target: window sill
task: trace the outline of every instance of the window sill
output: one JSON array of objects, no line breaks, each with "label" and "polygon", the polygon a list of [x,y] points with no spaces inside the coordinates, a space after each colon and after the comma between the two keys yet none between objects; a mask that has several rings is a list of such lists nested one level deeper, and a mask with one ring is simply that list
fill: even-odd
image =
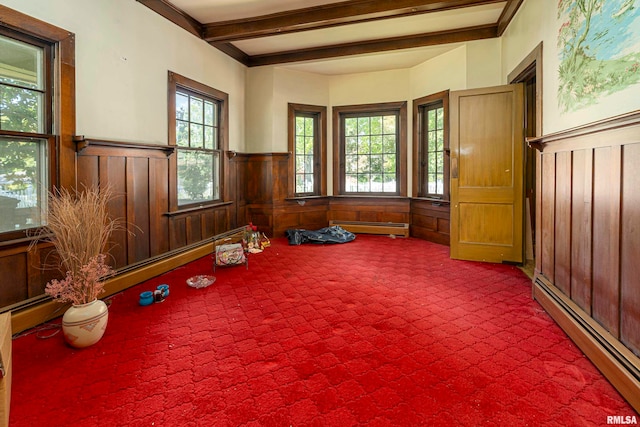
[{"label": "window sill", "polygon": [[400,199],[402,200],[409,199],[409,197],[400,195],[393,194],[388,195],[375,193],[376,194],[343,194],[331,196],[334,198],[362,198],[383,199]]},{"label": "window sill", "polygon": [[414,197],[411,199],[415,200],[428,202],[432,202],[432,205],[437,206],[448,206],[450,205],[450,201],[448,200],[431,197]]},{"label": "window sill", "polygon": [[328,198],[331,196],[323,195],[309,195],[307,196],[298,196],[288,197],[284,199],[287,201],[310,200],[317,199],[321,199]]},{"label": "window sill", "polygon": [[162,215],[170,217],[197,212],[209,209],[221,207],[231,205],[234,203],[229,201],[227,202],[220,202],[203,205],[180,209],[170,212],[166,212]]}]

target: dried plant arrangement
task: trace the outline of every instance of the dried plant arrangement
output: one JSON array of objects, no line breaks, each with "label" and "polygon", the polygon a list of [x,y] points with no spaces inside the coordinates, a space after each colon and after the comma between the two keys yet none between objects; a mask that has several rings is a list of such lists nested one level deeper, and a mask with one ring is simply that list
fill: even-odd
[{"label": "dried plant arrangement", "polygon": [[107,258],[105,252],[109,238],[112,232],[123,228],[120,221],[109,217],[108,205],[113,196],[111,189],[102,189],[85,187],[82,191],[72,192],[66,189],[59,189],[49,195],[49,208],[46,225],[42,231],[48,235],[47,239],[52,242],[60,259],[60,263],[67,276],[61,280],[54,279],[47,284],[44,292],[59,302],[70,302],[77,305],[94,301],[104,290],[103,280],[115,271],[105,262]]}]

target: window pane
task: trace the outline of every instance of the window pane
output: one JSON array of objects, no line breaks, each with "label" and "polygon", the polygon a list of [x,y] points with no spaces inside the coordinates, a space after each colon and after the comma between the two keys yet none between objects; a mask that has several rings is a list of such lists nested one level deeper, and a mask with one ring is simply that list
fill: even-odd
[{"label": "window pane", "polygon": [[436,131],[429,131],[427,133],[428,147],[428,151],[431,152],[436,150]]},{"label": "window pane", "polygon": [[346,137],[345,140],[345,150],[346,154],[356,154],[358,150],[358,138],[356,137]]},{"label": "window pane", "polygon": [[396,157],[395,153],[390,155],[385,155],[384,158],[384,172],[387,174],[394,174],[395,176],[396,168]]},{"label": "window pane", "polygon": [[369,117],[361,117],[357,119],[358,121],[358,135],[366,135],[370,134],[370,121]]},{"label": "window pane", "polygon": [[432,109],[427,111],[428,129],[429,131],[433,131],[437,128],[436,121],[436,110]]},{"label": "window pane", "polygon": [[357,192],[358,190],[357,179],[357,175],[355,174],[346,174],[345,177],[345,191],[348,192]]},{"label": "window pane", "polygon": [[303,136],[297,136],[296,139],[296,143],[295,150],[296,154],[303,154],[305,150],[305,140]]},{"label": "window pane", "polygon": [[437,128],[439,129],[443,129],[444,127],[444,109],[445,108],[441,107],[437,109]]},{"label": "window pane", "polygon": [[387,134],[396,134],[397,127],[396,126],[396,116],[384,116],[383,120],[384,129],[384,133]]},{"label": "window pane", "polygon": [[382,155],[372,155],[370,158],[370,171],[374,173],[382,173],[383,171],[383,159]]},{"label": "window pane", "polygon": [[304,128],[304,132],[305,136],[309,137],[313,137],[314,133],[314,121],[311,117],[306,117],[304,123],[305,124]]},{"label": "window pane", "polygon": [[395,135],[390,135],[392,136],[384,136],[383,139],[383,148],[385,153],[395,153],[396,151],[396,139]]},{"label": "window pane", "polygon": [[176,93],[176,118],[180,120],[189,120],[188,110],[189,100],[188,95],[180,93]]},{"label": "window pane", "polygon": [[304,135],[305,123],[305,118],[298,115],[295,119],[295,132],[296,136],[302,136]]},{"label": "window pane", "polygon": [[430,173],[426,176],[428,176],[428,192],[431,194],[436,194],[436,174],[432,173]]},{"label": "window pane", "polygon": [[396,178],[395,175],[394,175],[386,174],[388,175],[384,175],[383,193],[384,192],[397,192]]},{"label": "window pane", "polygon": [[178,201],[180,205],[205,201],[214,199],[214,195],[217,191],[217,178],[214,182],[214,153],[192,150],[178,150],[177,162],[178,174]]},{"label": "window pane", "polygon": [[383,120],[382,116],[374,116],[376,117],[371,117],[370,126],[370,134],[373,135],[381,135],[383,132]]},{"label": "window pane", "polygon": [[0,232],[31,228],[43,225],[42,212],[46,212],[48,183],[47,164],[47,140],[25,140],[0,138]]},{"label": "window pane", "polygon": [[176,143],[178,146],[182,146],[189,147],[189,128],[187,122],[176,120]]},{"label": "window pane", "polygon": [[314,185],[313,178],[314,178],[313,174],[306,174],[305,177],[305,192],[308,193],[313,193],[314,189]]},{"label": "window pane", "polygon": [[320,139],[316,133],[320,114],[308,112],[298,112],[295,116],[295,135],[294,143],[295,157],[296,185],[295,190],[296,194],[310,195],[318,192],[316,181],[320,176],[315,166],[319,159],[316,157],[320,148]]},{"label": "window pane", "polygon": [[204,101],[204,124],[209,126],[213,126],[216,124],[214,120],[215,116],[214,112],[215,106],[212,102],[208,101]]},{"label": "window pane", "polygon": [[190,100],[190,121],[193,123],[203,123],[203,110],[204,112],[203,99],[195,97],[192,96]]},{"label": "window pane", "polygon": [[312,174],[313,172],[313,156],[304,156],[304,163],[305,173]]},{"label": "window pane", "polygon": [[204,130],[203,125],[191,123],[190,128],[190,146],[193,148],[203,148],[204,138]]},{"label": "window pane", "polygon": [[374,154],[381,154],[383,151],[383,145],[382,140],[383,140],[381,136],[372,136],[371,139],[371,153]]},{"label": "window pane", "polygon": [[358,156],[356,155],[347,155],[345,158],[345,167],[346,173],[355,173],[357,172]]},{"label": "window pane", "polygon": [[[346,193],[352,192],[379,193],[386,192],[397,193],[396,171],[397,136],[398,133],[396,115],[377,115],[373,114],[369,116],[362,116],[355,118],[342,118],[345,130],[344,145],[344,163],[345,169],[344,189]],[[357,138],[352,134],[357,133]]]},{"label": "window pane", "polygon": [[295,170],[297,174],[301,174],[305,172],[305,156],[303,155],[296,155],[295,157],[296,159]]},{"label": "window pane", "polygon": [[358,154],[368,154],[371,152],[370,143],[370,138],[367,136],[362,136],[358,138]]},{"label": "window pane", "polygon": [[25,132],[40,133],[44,133],[44,117],[43,113],[44,99],[44,95],[40,92],[34,90],[0,85],[0,129]]},{"label": "window pane", "polygon": [[215,128],[209,126],[205,126],[204,129],[204,147],[207,149],[215,149],[215,141],[214,137],[215,133]]},{"label": "window pane", "polygon": [[313,156],[314,152],[314,138],[311,136],[307,136],[305,139],[304,153],[308,155]]},{"label": "window pane", "polygon": [[345,136],[347,137],[352,136],[356,136],[358,133],[358,122],[357,118],[346,118],[344,121],[345,132]]},{"label": "window pane", "polygon": [[305,179],[304,181],[305,176],[302,174],[296,174],[296,193],[304,193],[305,191]]},{"label": "window pane", "polygon": [[12,39],[6,37],[0,36],[0,83],[8,83],[14,85],[32,89],[44,90],[44,75],[43,71],[44,57],[43,49],[39,47],[31,45]]},{"label": "window pane", "polygon": [[357,192],[370,192],[371,188],[370,184],[369,177],[365,175],[359,175],[358,178]]}]

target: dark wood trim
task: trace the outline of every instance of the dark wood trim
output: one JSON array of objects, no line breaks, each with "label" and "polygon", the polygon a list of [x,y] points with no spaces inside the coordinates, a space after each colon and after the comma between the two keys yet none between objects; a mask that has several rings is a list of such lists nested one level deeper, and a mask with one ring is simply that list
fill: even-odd
[{"label": "dark wood trim", "polygon": [[[167,109],[168,119],[168,146],[176,147],[176,119],[175,114],[176,106],[175,102],[176,92],[179,86],[191,91],[200,93],[204,96],[220,101],[221,107],[218,130],[218,149],[221,154],[220,160],[222,169],[220,177],[220,201],[229,200],[230,194],[230,190],[228,185],[229,179],[229,156],[224,154],[228,151],[229,129],[229,96],[227,93],[181,75],[172,71],[168,71],[168,79],[167,92],[168,105]],[[177,196],[177,155],[170,160],[169,171],[169,199],[170,211],[179,211]]]},{"label": "dark wood trim", "polygon": [[[76,185],[75,146],[72,139],[76,131],[75,62],[75,35],[71,32],[4,6],[0,4],[0,25],[21,33],[52,43],[54,57],[51,69],[53,73],[50,79],[53,83],[54,90],[53,97],[53,130],[55,137],[48,135],[49,143],[49,166],[50,186],[74,189]],[[8,239],[21,238],[26,234],[20,233],[8,233],[4,236]]]},{"label": "dark wood trim", "polygon": [[202,24],[176,7],[166,0],[136,0],[140,3],[192,34],[202,38],[203,30]]},{"label": "dark wood trim", "polygon": [[290,154],[289,163],[289,168],[288,197],[308,197],[306,196],[295,196],[295,116],[296,112],[318,114],[318,129],[320,134],[318,138],[319,148],[319,160],[315,166],[316,168],[315,179],[319,179],[319,193],[312,196],[321,197],[327,194],[327,121],[327,106],[322,106],[288,103],[288,149]]},{"label": "dark wood trim", "polygon": [[299,9],[244,19],[232,20],[202,24],[166,0],[136,0],[140,3],[196,36],[207,41],[213,46],[242,64],[249,67],[353,55],[477,40],[497,37],[503,34],[524,0],[509,0],[497,22],[489,25],[414,35],[286,51],[250,56],[231,43],[233,41],[273,36],[302,31],[307,31],[378,20],[395,18],[462,8],[470,8],[502,2],[500,0],[354,0]]},{"label": "dark wood trim", "polygon": [[537,276],[533,285],[533,293],[534,297],[583,352],[630,404],[636,411],[640,411],[640,359],[615,339],[603,328],[552,284],[542,276]]},{"label": "dark wood trim", "polygon": [[[332,110],[333,144],[333,194],[336,196],[357,197],[361,196],[366,197],[407,197],[407,157],[408,147],[407,124],[408,120],[407,115],[407,102],[405,101],[374,104],[370,104],[343,106],[335,106]],[[397,181],[397,194],[381,194],[377,193],[367,194],[344,194],[344,182],[343,177],[344,165],[342,161],[344,154],[343,139],[340,133],[341,114],[353,113],[380,112],[378,111],[394,111],[398,113],[399,117],[399,142],[398,157],[396,160],[396,167],[398,172]]]},{"label": "dark wood trim", "polygon": [[422,154],[421,150],[422,124],[420,108],[424,106],[442,100],[444,113],[444,149],[445,153],[444,168],[444,178],[446,181],[444,187],[444,194],[441,200],[449,202],[449,165],[450,161],[449,136],[449,90],[446,90],[413,100],[413,137],[412,146],[413,144],[412,159],[413,169],[412,176],[413,184],[412,197],[419,197],[423,194],[422,183],[422,170],[420,163]]},{"label": "dark wood trim", "polygon": [[508,0],[507,4],[504,8],[497,22],[498,30],[497,36],[502,36],[504,32],[519,9],[524,0]]},{"label": "dark wood trim", "polygon": [[215,42],[210,42],[211,45],[235,60],[248,67],[250,63],[250,56],[241,50],[231,43]]},{"label": "dark wood trim", "polygon": [[[614,130],[631,126],[635,126],[640,124],[640,109],[632,112],[595,122],[579,126],[569,129],[546,135],[534,138],[527,138],[527,142],[533,147],[544,152],[551,143],[564,140],[570,138]],[[615,144],[617,141],[610,141]]]},{"label": "dark wood trim", "polygon": [[253,38],[274,36],[296,32],[321,29],[344,25],[437,12],[466,7],[470,7],[496,3],[502,0],[450,0],[446,1],[436,0],[353,0],[293,10],[243,19],[216,22],[204,24],[203,38],[210,42],[228,42]]},{"label": "dark wood trim", "polygon": [[11,28],[20,32],[31,34],[36,37],[45,39],[52,42],[58,42],[73,36],[74,34],[65,30],[12,9],[6,6],[0,5],[0,16],[2,16],[0,24]]},{"label": "dark wood trim", "polygon": [[523,82],[532,76],[535,77],[536,83],[535,106],[536,104],[536,120],[535,129],[538,136],[542,135],[543,129],[543,42],[540,42],[508,75],[508,81],[510,84]]},{"label": "dark wood trim", "polygon": [[251,56],[249,62],[250,67],[329,58],[412,48],[477,40],[493,38],[497,37],[497,28],[495,24],[460,29],[381,39],[324,46],[316,48],[303,49]]},{"label": "dark wood trim", "polygon": [[[77,152],[80,153],[89,147],[98,147],[119,148],[131,150],[136,149],[147,151],[162,151],[167,157],[175,152],[175,147],[172,146],[153,144],[126,142],[102,139],[88,138],[82,135],[73,136],[73,140],[76,144]],[[147,157],[150,153],[146,153]]]},{"label": "dark wood trim", "polygon": [[182,215],[190,214],[196,212],[201,212],[209,210],[213,208],[217,208],[225,206],[231,206],[234,202],[228,201],[229,202],[215,203],[198,206],[182,209],[177,211],[169,212],[165,212],[164,215],[171,217]]},{"label": "dark wood trim", "polygon": [[1,24],[17,31],[54,43],[55,54],[54,67],[54,85],[56,92],[54,96],[54,114],[55,120],[54,129],[58,139],[57,152],[50,153],[52,157],[57,163],[57,168],[52,171],[52,184],[60,187],[75,188],[76,181],[75,172],[75,145],[72,140],[75,130],[75,34],[40,20],[36,19],[7,7],[0,5]]}]

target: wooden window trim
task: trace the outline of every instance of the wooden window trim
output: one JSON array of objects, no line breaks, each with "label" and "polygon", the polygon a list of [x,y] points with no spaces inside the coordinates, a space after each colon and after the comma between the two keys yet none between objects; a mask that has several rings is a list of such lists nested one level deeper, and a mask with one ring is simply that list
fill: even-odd
[{"label": "wooden window trim", "polygon": [[[288,103],[288,142],[289,162],[288,167],[289,171],[288,194],[288,198],[303,198],[327,196],[327,131],[327,107],[302,104]],[[295,118],[297,113],[307,113],[317,115],[317,128],[319,133],[316,137],[315,143],[320,145],[317,147],[318,158],[315,163],[314,178],[318,184],[317,189],[313,194],[308,194],[300,195],[296,194],[295,179]]]},{"label": "wooden window trim", "polygon": [[[401,101],[399,102],[394,102],[333,107],[333,120],[332,124],[333,128],[333,194],[357,197],[363,196],[368,197],[406,197],[407,192],[407,101]],[[397,177],[397,193],[345,193],[344,139],[341,133],[341,121],[344,114],[374,113],[383,111],[393,111],[397,112],[399,117],[398,130],[398,158],[396,159]]]},{"label": "wooden window trim", "polygon": [[[412,181],[413,183],[412,196],[445,201],[449,201],[449,174],[450,156],[449,133],[449,90],[446,90],[413,100],[413,140],[412,155],[413,159],[412,166]],[[422,131],[422,126],[423,120],[421,111],[424,106],[442,101],[444,112],[444,149],[445,153],[444,166],[444,193],[442,197],[437,197],[433,195],[429,195],[423,187],[423,181],[424,169],[421,165],[422,156],[423,154],[421,147]]]},{"label": "wooden window trim", "polygon": [[[1,27],[50,43],[53,49],[53,59],[49,68],[51,72],[48,84],[53,86],[53,94],[51,102],[47,107],[50,112],[47,125],[52,133],[49,137],[49,169],[50,189],[55,187],[68,189],[72,190],[76,188],[76,148],[73,138],[75,133],[76,121],[75,72],[75,34],[2,5],[0,5]],[[2,241],[23,240],[33,234],[26,230],[2,234]]]},{"label": "wooden window trim", "polygon": [[169,212],[179,212],[190,209],[196,206],[213,206],[224,204],[229,198],[227,183],[229,179],[229,157],[225,154],[228,150],[229,114],[229,98],[228,94],[176,73],[169,70],[168,75],[168,145],[176,148],[176,90],[181,87],[214,99],[221,102],[219,130],[219,144],[218,151],[220,151],[220,199],[202,203],[179,206],[177,191],[177,155],[172,156],[169,163]]}]

